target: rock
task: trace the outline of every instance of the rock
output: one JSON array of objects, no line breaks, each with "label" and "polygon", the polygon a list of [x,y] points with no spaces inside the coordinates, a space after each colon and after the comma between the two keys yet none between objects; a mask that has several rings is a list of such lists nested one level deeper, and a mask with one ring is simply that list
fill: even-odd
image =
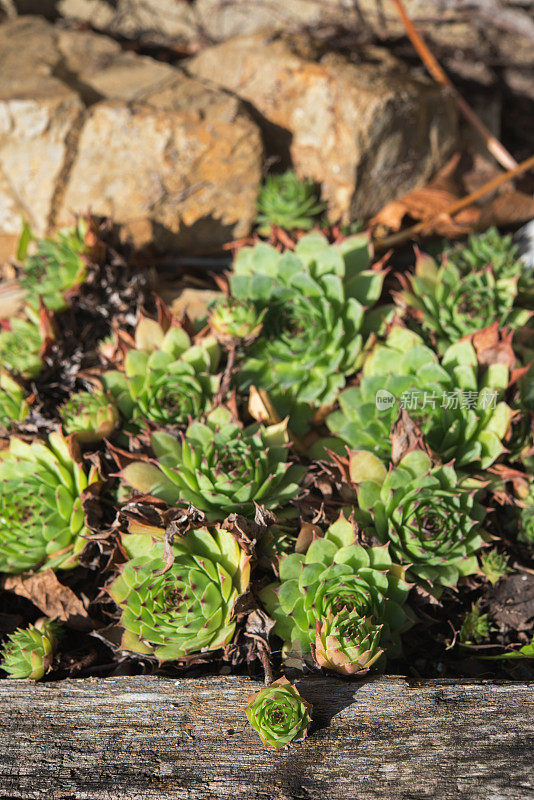
[{"label": "rock", "polygon": [[187,0],[103,0],[59,0],[58,10],[65,17],[89,23],[94,29],[127,38],[139,40],[146,43],[163,43],[168,45],[186,43],[199,37],[193,5]]},{"label": "rock", "polygon": [[72,223],[73,214],[91,211],[98,215],[110,215],[136,247],[152,244],[159,249],[207,250],[233,238],[248,235],[255,213],[255,201],[261,176],[262,148],[260,133],[238,99],[204,84],[172,66],[123,51],[117,43],[91,32],[63,30],[35,17],[21,17],[0,27],[0,248],[15,239],[24,217],[39,236],[56,226]]},{"label": "rock", "polygon": [[251,104],[258,113],[258,120],[263,127],[268,149],[276,149],[285,136],[297,174],[320,182],[332,219],[367,217],[378,211],[384,204],[423,183],[440,167],[457,140],[457,118],[455,104],[447,92],[426,80],[417,80],[394,58],[382,50],[371,48],[359,52],[361,63],[351,63],[345,58],[331,54],[315,59],[308,42],[261,33],[233,40],[205,50],[187,62],[187,70],[194,76],[213,81]]}]

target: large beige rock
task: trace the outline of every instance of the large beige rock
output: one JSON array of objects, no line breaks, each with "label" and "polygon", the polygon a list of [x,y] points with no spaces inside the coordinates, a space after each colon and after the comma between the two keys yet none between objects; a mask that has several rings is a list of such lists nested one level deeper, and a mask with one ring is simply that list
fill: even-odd
[{"label": "large beige rock", "polygon": [[57,6],[60,13],[65,17],[90,23],[95,29],[129,38],[156,43],[174,43],[187,42],[197,37],[198,31],[193,5],[187,0],[112,0],[60,0]]},{"label": "large beige rock", "polygon": [[62,30],[34,17],[24,17],[0,26],[0,241],[5,255],[5,240],[15,239],[25,217],[37,234],[72,221],[74,214],[92,210],[95,214],[110,215],[137,247],[152,244],[161,249],[205,249],[248,233],[255,214],[255,201],[261,176],[262,148],[260,133],[237,98],[205,85],[171,66],[124,51],[116,42],[90,32]]},{"label": "large beige rock", "polygon": [[456,141],[457,121],[454,101],[442,90],[429,81],[415,80],[395,59],[378,49],[368,50],[362,63],[354,64],[333,54],[314,61],[309,46],[302,47],[301,41],[257,33],[249,37],[241,37],[205,50],[186,64],[190,73],[205,80],[211,80],[252,104],[266,122],[265,135],[270,136],[274,126],[289,133],[291,157],[298,175],[320,181],[333,219],[370,216],[390,200],[423,183],[440,167]]}]

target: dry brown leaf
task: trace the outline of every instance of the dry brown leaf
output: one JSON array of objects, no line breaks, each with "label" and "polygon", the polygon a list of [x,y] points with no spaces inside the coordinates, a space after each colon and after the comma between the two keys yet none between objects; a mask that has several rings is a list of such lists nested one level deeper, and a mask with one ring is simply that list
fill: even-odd
[{"label": "dry brown leaf", "polygon": [[72,628],[82,631],[87,631],[94,628],[95,624],[90,618],[83,603],[71,589],[61,584],[52,570],[46,570],[40,573],[35,574],[9,575],[4,579],[3,588],[29,600],[47,617],[65,622]]},{"label": "dry brown leaf", "polygon": [[503,192],[495,197],[488,205],[481,209],[479,219],[476,227],[483,230],[491,226],[495,226],[499,227],[524,223],[534,218],[534,198],[516,190]]},{"label": "dry brown leaf", "polygon": [[515,355],[512,346],[512,340],[513,332],[499,329],[499,323],[497,320],[495,323],[479,331],[472,335],[472,341],[477,354],[479,364],[485,365],[498,364],[513,366],[515,362]]},{"label": "dry brown leaf", "polygon": [[301,527],[295,545],[295,552],[301,554],[305,554],[314,539],[322,537],[322,531],[319,526],[309,523],[304,522]]}]

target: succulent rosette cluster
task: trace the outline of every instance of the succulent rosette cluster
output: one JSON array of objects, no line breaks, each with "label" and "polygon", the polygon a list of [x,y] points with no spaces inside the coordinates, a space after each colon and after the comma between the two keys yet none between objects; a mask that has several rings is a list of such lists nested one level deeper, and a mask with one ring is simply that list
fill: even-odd
[{"label": "succulent rosette cluster", "polygon": [[315,539],[304,554],[293,553],[283,557],[279,565],[280,580],[262,590],[260,597],[269,614],[275,621],[274,632],[283,639],[286,656],[306,659],[314,648],[318,662],[347,675],[370,668],[384,650],[393,656],[400,648],[399,634],[410,624],[403,607],[410,587],[405,578],[405,569],[392,561],[387,547],[364,547],[358,544],[353,525],[342,516],[326,532],[324,537]]},{"label": "succulent rosette cluster", "polygon": [[370,268],[371,258],[370,242],[367,235],[349,237],[338,245],[330,245],[319,232],[302,237],[294,251],[282,253],[266,244],[240,250],[235,262],[230,284],[232,296],[240,301],[253,302],[259,313],[265,311],[262,334],[251,347],[242,365],[237,381],[239,388],[246,391],[252,384],[269,392],[281,416],[291,414],[290,427],[298,433],[305,429],[312,407],[332,403],[345,383],[345,376],[355,371],[360,362],[363,345],[372,319],[365,320],[365,310],[376,303],[381,293],[384,273]]},{"label": "succulent rosette cluster", "polygon": [[10,635],[1,652],[0,669],[4,670],[11,679],[22,679],[39,680],[50,670],[61,630],[61,626],[56,622],[43,618],[34,625],[30,625],[26,629],[20,628]]},{"label": "succulent rosette cluster", "polygon": [[[87,255],[90,249],[86,243],[88,228],[86,220],[80,219],[76,226],[57,231],[53,237],[37,240],[35,253],[27,257],[22,266],[20,282],[25,291],[27,303],[37,311],[41,300],[47,308],[53,311],[61,311],[67,308],[65,293],[83,283],[87,275]],[[25,242],[21,241],[18,252],[25,251],[32,237],[27,227],[23,235]]]},{"label": "succulent rosette cluster", "polygon": [[376,344],[363,365],[361,383],[342,392],[339,398],[339,408],[327,417],[328,428],[354,450],[368,450],[383,459],[389,460],[391,449],[391,433],[402,406],[423,433],[429,446],[445,461],[454,461],[456,468],[463,470],[487,469],[505,450],[504,440],[515,412],[502,399],[509,382],[509,367],[505,364],[480,365],[474,348],[469,341],[458,342],[447,349],[440,360],[418,335],[399,326],[394,326],[384,343]]},{"label": "succulent rosette cluster", "polygon": [[315,184],[312,180],[300,180],[293,170],[289,170],[279,175],[269,175],[260,190],[258,201],[258,215],[257,220],[261,233],[268,233],[272,225],[278,226],[286,230],[311,230],[317,218],[325,208],[325,204],[319,201]]},{"label": "succulent rosette cluster", "polygon": [[127,420],[140,424],[148,420],[164,425],[182,426],[204,414],[209,408],[219,385],[219,377],[214,374],[218,366],[220,355],[219,347],[214,337],[207,337],[195,345],[182,327],[174,326],[165,331],[157,321],[145,319],[139,323],[136,333],[136,347],[129,350],[125,356],[124,372],[111,371],[104,374],[103,383],[114,399],[123,417]]},{"label": "succulent rosette cluster", "polygon": [[0,453],[0,572],[18,573],[30,570],[55,569],[68,569],[76,566],[88,534],[82,503],[82,493],[98,478],[94,467],[88,472],[71,457],[67,443],[60,433],[51,433],[47,443],[36,441],[30,444],[11,437],[9,449]]},{"label": "succulent rosette cluster", "polygon": [[299,741],[305,738],[311,719],[312,706],[303,699],[296,688],[284,676],[258,692],[250,694],[245,711],[250,724],[259,735],[265,746],[280,749],[293,742]]},{"label": "succulent rosette cluster", "polygon": [[0,369],[0,427],[9,428],[13,422],[21,422],[26,418],[29,412],[29,406],[26,398],[26,394],[22,387],[7,373]]},{"label": "succulent rosette cluster", "polygon": [[427,336],[433,341],[441,353],[451,344],[496,322],[502,327],[518,328],[526,324],[531,315],[529,311],[515,306],[518,290],[518,275],[510,275],[505,271],[497,275],[491,263],[479,269],[462,272],[452,261],[445,258],[439,267],[430,256],[419,254],[416,263],[415,274],[409,277],[401,276],[405,289],[396,297],[400,307],[413,313]]},{"label": "succulent rosette cluster", "polygon": [[377,457],[366,451],[350,453],[351,476],[357,485],[357,503],[356,518],[373,529],[378,541],[388,545],[393,558],[398,562],[407,565],[409,577],[431,587],[447,586],[454,587],[460,578],[478,572],[477,554],[485,544],[481,525],[486,511],[475,501],[474,492],[461,488],[452,465],[433,467],[427,454],[420,450],[413,450],[404,456],[396,467],[389,469]]},{"label": "succulent rosette cluster", "polygon": [[78,442],[85,444],[95,443],[112,435],[120,422],[120,417],[117,407],[103,391],[95,390],[78,392],[71,396],[67,402],[61,407],[60,412],[64,429],[66,434],[75,436]]},{"label": "succulent rosette cluster", "polygon": [[130,522],[128,533],[122,535],[122,545],[128,560],[121,566],[119,574],[107,589],[121,610],[120,624],[124,630],[121,645],[123,649],[154,656],[160,661],[174,660],[217,649],[230,642],[235,632],[234,606],[237,599],[248,587],[250,576],[249,559],[230,532],[220,527],[194,529],[175,539],[172,548],[172,563],[170,567],[165,557],[165,529]]},{"label": "succulent rosette cluster", "polygon": [[285,422],[267,427],[257,424],[242,428],[234,421],[230,412],[222,406],[207,414],[205,423],[193,422],[179,439],[163,431],[154,433],[151,440],[156,459],[153,463],[135,462],[128,465],[121,471],[122,479],[137,491],[150,494],[172,505],[179,503],[189,503],[205,513],[209,520],[221,519],[233,512],[254,516],[255,503],[270,509],[281,508],[298,495],[299,485],[306,468],[288,462],[289,441]]}]

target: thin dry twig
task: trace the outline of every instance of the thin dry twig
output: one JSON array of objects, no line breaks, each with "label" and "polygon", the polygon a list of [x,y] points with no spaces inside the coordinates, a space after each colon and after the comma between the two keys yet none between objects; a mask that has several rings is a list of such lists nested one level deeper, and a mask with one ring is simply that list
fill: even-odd
[{"label": "thin dry twig", "polygon": [[534,155],[519,164],[514,168],[510,169],[486,183],[475,191],[453,203],[437,215],[433,215],[403,231],[374,241],[374,249],[387,249],[405,242],[433,224],[431,223],[442,215],[451,216],[469,206],[510,180],[534,167]]},{"label": "thin dry twig", "polygon": [[454,95],[458,108],[465,118],[477,131],[483,139],[488,150],[505,169],[512,169],[517,166],[517,162],[500,142],[488,129],[467,103],[454,86],[430,50],[412,22],[405,8],[403,0],[393,0],[394,4],[405,27],[406,32],[418,54],[432,77],[439,83],[449,88]]}]

